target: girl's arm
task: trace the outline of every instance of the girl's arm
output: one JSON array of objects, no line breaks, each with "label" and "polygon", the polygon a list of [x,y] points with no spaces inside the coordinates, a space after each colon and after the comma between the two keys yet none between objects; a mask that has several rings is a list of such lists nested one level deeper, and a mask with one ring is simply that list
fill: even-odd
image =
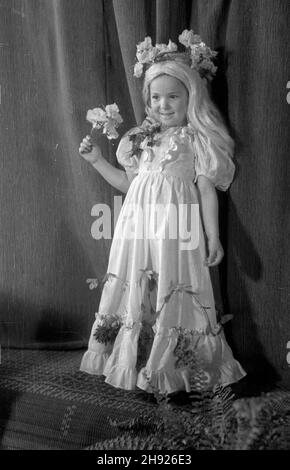
[{"label": "girl's arm", "polygon": [[208,256],[204,263],[208,266],[215,266],[219,264],[224,256],[224,252],[221,244],[219,238],[218,213],[218,201],[216,191],[214,186],[208,178],[202,175],[198,177],[197,183],[200,199],[201,213],[205,231],[206,232],[207,240]]},{"label": "girl's arm", "polygon": [[101,150],[98,146],[92,145],[90,136],[86,136],[83,140],[80,145],[79,150],[80,155],[94,167],[103,177],[107,182],[117,189],[124,193],[127,192],[130,185],[130,182],[125,171],[120,170],[116,168],[107,161],[102,155]]}]

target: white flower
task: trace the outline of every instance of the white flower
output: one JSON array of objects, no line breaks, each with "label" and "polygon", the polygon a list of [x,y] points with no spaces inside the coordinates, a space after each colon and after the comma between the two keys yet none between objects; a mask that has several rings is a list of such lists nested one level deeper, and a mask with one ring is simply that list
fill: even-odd
[{"label": "white flower", "polygon": [[116,129],[123,121],[123,120],[119,112],[119,109],[116,103],[106,105],[106,108],[97,108],[88,111],[86,116],[87,120],[93,124],[93,128],[99,129],[103,128],[103,133],[106,134],[109,140],[118,138],[119,134],[117,133]]},{"label": "white flower", "polygon": [[151,37],[145,37],[144,41],[137,44],[137,52],[139,52],[146,49],[149,49],[154,46],[152,46],[152,42]]},{"label": "white flower", "polygon": [[92,290],[98,287],[99,282],[98,279],[94,278],[95,279],[87,279],[86,281],[89,285],[89,289]]},{"label": "white flower", "polygon": [[104,122],[107,120],[106,113],[102,108],[95,108],[91,110],[88,110],[87,114],[86,119],[94,125],[92,126],[95,126],[102,122]]},{"label": "white flower", "polygon": [[158,44],[156,44],[156,49],[157,47],[158,51],[163,53],[164,52],[167,50],[167,45],[162,43]]},{"label": "white flower", "polygon": [[[180,43],[184,45],[189,50],[185,53],[183,53],[182,59],[184,59],[184,54],[188,54],[188,58],[190,63],[191,68],[195,69],[200,73],[201,77],[214,75],[216,68],[211,60],[217,55],[217,52],[213,51],[204,43],[199,35],[194,34],[193,30],[184,30],[178,38]],[[152,45],[152,41],[150,37],[146,37],[145,40],[137,45],[137,51],[136,55],[139,62],[135,64],[134,71],[134,76],[138,78],[142,76],[144,69],[144,65],[147,64],[151,65],[158,58],[167,60],[168,58],[166,54],[177,52],[178,48],[176,44],[170,40],[169,40],[168,44],[161,43],[154,46]],[[178,52],[177,55],[172,54],[172,60],[179,60]]]},{"label": "white flower", "polygon": [[200,52],[198,48],[199,47],[193,46],[195,47],[191,47],[191,57],[192,63],[193,65],[197,65],[198,61],[199,63],[200,57]]},{"label": "white flower", "polygon": [[201,42],[202,41],[200,36],[195,34],[193,36],[193,44],[197,44]]},{"label": "white flower", "polygon": [[103,133],[106,134],[109,140],[116,139],[117,139],[119,135],[115,128],[115,126],[111,119],[109,121],[105,123],[103,129]]},{"label": "white flower", "polygon": [[190,47],[190,45],[195,43],[198,38],[196,34],[195,36],[193,30],[184,30],[178,38],[179,42],[185,46],[186,47]]},{"label": "white flower", "polygon": [[119,109],[115,102],[114,103],[110,105],[106,105],[105,109],[107,117],[112,119],[118,122],[118,123],[122,123],[123,121],[123,120],[119,113]]},{"label": "white flower", "polygon": [[203,42],[190,46],[191,52],[191,63],[192,61],[191,67],[195,69],[199,72],[201,76],[208,75],[214,75],[217,69],[212,60],[217,54],[217,52],[212,50]]},{"label": "white flower", "polygon": [[100,326],[105,324],[105,316],[97,312],[95,313],[96,323],[97,325],[101,325]]},{"label": "white flower", "polygon": [[138,78],[140,78],[142,76],[143,72],[143,64],[139,62],[137,62],[134,67],[134,76]]},{"label": "white flower", "polygon": [[162,54],[168,52],[173,52],[177,51],[177,45],[173,42],[170,39],[168,45],[162,43],[160,44],[156,44],[156,48],[157,48],[159,54]]},{"label": "white flower", "polygon": [[167,47],[168,52],[173,52],[177,51],[178,48],[176,44],[170,40],[169,41]]},{"label": "white flower", "polygon": [[213,74],[215,74],[217,67],[215,66],[214,65],[210,59],[205,59],[200,62],[199,67],[212,73]]},{"label": "white flower", "polygon": [[149,61],[149,51],[147,50],[142,50],[136,54],[137,58],[140,63],[145,63]]},{"label": "white flower", "polygon": [[159,52],[157,47],[156,47],[152,48],[152,49],[148,51],[148,60],[149,62],[153,62],[156,57],[157,56]]}]

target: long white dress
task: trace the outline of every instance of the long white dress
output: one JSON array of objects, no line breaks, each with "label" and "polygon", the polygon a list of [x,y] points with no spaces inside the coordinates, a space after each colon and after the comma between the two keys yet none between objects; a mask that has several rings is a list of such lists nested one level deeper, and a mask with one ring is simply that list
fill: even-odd
[{"label": "long white dress", "polygon": [[[130,132],[121,139],[117,152],[117,159],[127,172],[136,175],[129,188],[116,225],[110,253],[106,279],[87,350],[81,362],[81,370],[87,373],[106,376],[105,381],[115,387],[131,390],[138,388],[148,391],[157,390],[164,394],[183,390],[190,391],[195,368],[190,363],[190,353],[194,353],[202,367],[209,388],[219,385],[226,385],[237,381],[245,375],[245,371],[233,357],[232,352],[217,321],[213,292],[208,267],[204,266],[205,250],[205,240],[200,216],[193,211],[187,222],[192,241],[188,243],[180,235],[179,228],[184,226],[184,207],[198,207],[198,195],[195,182],[200,174],[206,175],[220,190],[227,190],[233,178],[234,166],[230,157],[211,144],[201,152],[202,145],[196,145],[199,137],[190,126],[170,128],[156,136],[156,145],[148,144],[148,137],[143,141],[141,156],[133,155],[131,142],[129,138]],[[117,336],[107,343],[96,340],[94,334],[101,325],[116,328]],[[187,363],[181,357],[188,358]]]}]

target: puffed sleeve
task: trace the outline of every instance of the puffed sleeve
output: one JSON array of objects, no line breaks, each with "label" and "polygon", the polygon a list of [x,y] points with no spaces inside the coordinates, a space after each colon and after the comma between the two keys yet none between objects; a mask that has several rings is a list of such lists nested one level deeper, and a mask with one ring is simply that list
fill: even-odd
[{"label": "puffed sleeve", "polygon": [[120,141],[116,152],[116,156],[119,163],[125,169],[126,173],[132,177],[138,173],[139,169],[139,162],[137,158],[133,153],[133,145],[130,139],[130,130],[122,137]]},{"label": "puffed sleeve", "polygon": [[193,144],[195,157],[195,173],[196,171],[195,183],[200,175],[206,176],[214,185],[218,189],[222,191],[226,191],[232,182],[235,171],[235,166],[232,160],[232,156],[227,149],[209,139],[206,139],[196,132]]}]

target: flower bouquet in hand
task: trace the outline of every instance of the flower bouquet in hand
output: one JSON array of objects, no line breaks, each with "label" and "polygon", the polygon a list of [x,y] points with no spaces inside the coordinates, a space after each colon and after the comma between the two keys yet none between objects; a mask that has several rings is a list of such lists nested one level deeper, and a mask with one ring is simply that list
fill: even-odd
[{"label": "flower bouquet in hand", "polygon": [[90,135],[92,136],[94,130],[96,129],[98,130],[103,129],[103,134],[105,134],[109,140],[116,139],[120,136],[119,135],[116,129],[124,121],[120,114],[118,106],[114,103],[109,105],[104,106],[90,110],[88,110],[86,118],[88,121],[92,123],[93,127]]}]

